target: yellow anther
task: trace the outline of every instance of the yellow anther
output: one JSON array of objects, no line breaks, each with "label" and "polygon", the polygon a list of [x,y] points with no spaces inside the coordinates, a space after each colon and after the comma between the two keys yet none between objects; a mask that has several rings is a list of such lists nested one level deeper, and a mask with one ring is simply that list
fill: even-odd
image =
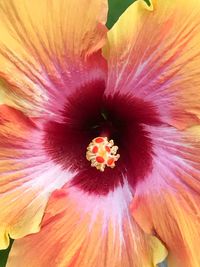
[{"label": "yellow anther", "polygon": [[118,147],[116,146],[114,146],[114,142],[115,141],[111,140],[109,142],[107,137],[96,137],[98,138],[94,138],[87,148],[86,157],[88,161],[91,161],[91,165],[92,167],[96,167],[97,170],[104,171],[106,166],[112,168],[116,167],[115,166],[115,163],[120,157],[119,153],[118,155],[117,153]]}]

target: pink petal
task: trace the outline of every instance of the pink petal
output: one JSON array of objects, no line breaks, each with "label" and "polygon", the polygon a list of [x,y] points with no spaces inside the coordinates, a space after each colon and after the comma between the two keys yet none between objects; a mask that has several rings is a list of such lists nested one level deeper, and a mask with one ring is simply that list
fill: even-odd
[{"label": "pink petal", "polygon": [[21,112],[13,109],[2,104],[0,107],[0,205],[1,209],[0,216],[0,248],[3,249],[9,245],[9,239],[8,234],[12,238],[19,238],[30,233],[37,232],[40,228],[40,224],[47,201],[50,193],[57,188],[60,188],[63,184],[71,179],[72,173],[67,170],[63,171],[60,167],[50,161],[43,147],[43,137],[42,133],[29,118],[25,117]]},{"label": "pink petal", "polygon": [[37,0],[33,2],[26,0],[21,0],[19,5],[16,1],[8,0],[0,3],[0,15],[1,19],[0,26],[1,33],[0,40],[0,85],[3,92],[4,103],[8,104],[21,110],[30,116],[39,116],[60,119],[60,111],[66,103],[66,97],[82,85],[94,79],[105,79],[106,73],[106,65],[99,51],[104,44],[107,30],[105,26],[107,11],[107,1],[103,0],[98,1],[94,0],[82,0],[80,5],[80,0],[52,1],[45,0],[43,1]]},{"label": "pink petal", "polygon": [[147,176],[145,180],[137,185],[135,196],[132,203],[132,215],[145,232],[150,233],[155,233],[166,245],[169,251],[169,266],[198,267],[200,264],[200,259],[198,251],[198,247],[199,241],[197,237],[200,235],[200,223],[199,214],[200,192],[200,126],[194,127],[183,132],[179,132],[172,128],[164,126],[161,128],[149,127],[154,148],[153,165],[154,166],[151,174]]},{"label": "pink petal", "polygon": [[[42,225],[42,230],[37,234],[30,235],[20,240],[15,241],[14,245],[11,251],[9,260],[7,266],[9,267],[16,266],[16,262],[21,267],[29,266],[30,267],[41,267],[45,266],[54,267],[58,266],[83,267],[98,267],[147,267],[154,266],[153,249],[152,237],[145,235],[130,217],[128,206],[130,201],[131,195],[128,185],[126,183],[123,188],[119,186],[115,192],[111,193],[105,197],[89,196],[74,188],[69,188],[66,186],[61,190],[54,192],[48,204]],[[159,255],[166,256],[162,245],[156,242],[161,252]]]},{"label": "pink petal", "polygon": [[199,123],[200,113],[199,102],[200,104],[200,73],[199,69],[200,61],[200,50],[199,46],[200,34],[200,2],[193,0],[189,1],[185,0],[176,1],[166,0],[155,0],[149,8],[143,0],[140,0],[133,3],[121,17],[108,34],[108,41],[104,53],[108,61],[108,76],[107,89],[106,93],[109,95],[115,93],[125,94],[134,97],[140,98],[154,106],[163,122],[174,126],[180,129]]}]

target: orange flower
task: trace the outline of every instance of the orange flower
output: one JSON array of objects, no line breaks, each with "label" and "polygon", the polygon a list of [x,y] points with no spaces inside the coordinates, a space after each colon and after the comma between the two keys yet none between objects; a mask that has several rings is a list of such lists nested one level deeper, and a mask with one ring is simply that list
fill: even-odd
[{"label": "orange flower", "polygon": [[9,243],[9,236],[15,239],[7,264],[8,267],[87,267],[152,267],[163,260],[168,252],[169,267],[200,267],[200,257],[198,249],[200,230],[199,208],[200,200],[200,79],[199,71],[200,57],[199,41],[200,37],[200,2],[196,0],[152,0],[149,7],[143,0],[139,0],[132,4],[109,32],[106,28],[107,0],[18,0],[1,0],[0,5],[0,179],[0,248],[6,248]]}]

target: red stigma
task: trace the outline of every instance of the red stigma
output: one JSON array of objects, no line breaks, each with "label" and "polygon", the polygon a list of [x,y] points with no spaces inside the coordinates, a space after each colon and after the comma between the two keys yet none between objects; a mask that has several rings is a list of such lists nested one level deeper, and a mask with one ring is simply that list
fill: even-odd
[{"label": "red stigma", "polygon": [[97,162],[100,163],[104,163],[104,161],[105,161],[103,157],[97,156],[96,159]]},{"label": "red stigma", "polygon": [[105,140],[103,138],[99,137],[100,138],[96,138],[95,141],[97,143],[101,143]]},{"label": "red stigma", "polygon": [[93,153],[97,153],[98,151],[98,147],[96,146],[94,146],[92,150]]}]

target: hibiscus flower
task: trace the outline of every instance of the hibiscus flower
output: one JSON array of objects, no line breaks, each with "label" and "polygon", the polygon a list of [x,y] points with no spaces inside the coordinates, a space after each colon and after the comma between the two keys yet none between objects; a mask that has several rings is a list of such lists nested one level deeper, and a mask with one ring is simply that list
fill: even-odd
[{"label": "hibiscus flower", "polygon": [[0,5],[0,101],[0,249],[6,248],[9,244],[9,237],[16,239],[10,253],[7,267],[19,267],[152,267],[164,259],[168,250],[169,267],[200,267],[199,245],[200,225],[199,209],[200,197],[200,50],[198,41],[200,37],[200,2],[196,0],[152,0],[149,6],[142,0],[135,1],[126,11],[110,31],[106,30],[107,0],[1,0]]}]

